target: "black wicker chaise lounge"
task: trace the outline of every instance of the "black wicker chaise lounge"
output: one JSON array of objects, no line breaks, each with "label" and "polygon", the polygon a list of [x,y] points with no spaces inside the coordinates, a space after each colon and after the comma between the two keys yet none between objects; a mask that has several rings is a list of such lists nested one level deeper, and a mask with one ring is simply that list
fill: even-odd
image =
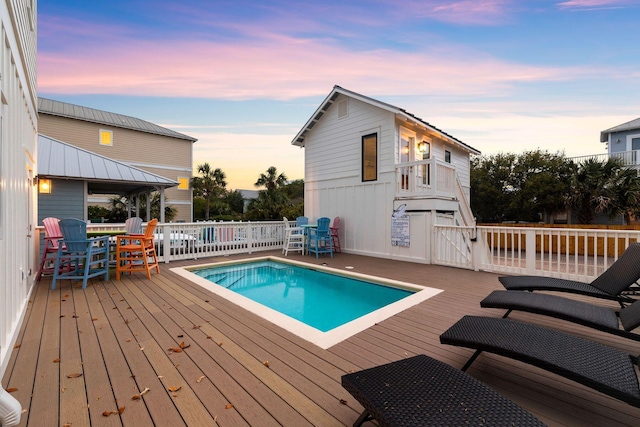
[{"label": "black wicker chaise lounge", "polygon": [[640,242],[632,242],[614,263],[591,283],[555,278],[535,276],[503,276],[498,279],[507,290],[542,291],[551,291],[575,293],[600,298],[618,301],[621,305],[632,303],[636,300],[627,293],[633,292],[632,286],[640,279]]},{"label": "black wicker chaise lounge", "polygon": [[640,300],[624,308],[617,312],[612,309],[554,295],[539,293],[508,291],[494,291],[480,302],[481,307],[504,309],[508,311],[502,316],[506,319],[513,310],[539,314],[564,320],[634,340],[640,341],[640,334],[629,332],[640,326]]},{"label": "black wicker chaise lounge", "polygon": [[475,353],[461,370],[465,371],[473,363],[481,352],[486,351],[524,362],[580,383],[636,407],[640,407],[640,392],[638,378],[634,366],[638,364],[637,358],[619,350],[566,333],[516,320],[485,317],[465,316],[440,336],[441,343],[476,349]]},{"label": "black wicker chaise lounge", "polygon": [[424,355],[416,356],[342,376],[342,385],[366,409],[353,425],[357,427],[374,418],[381,427],[398,426],[525,426],[544,426],[542,422],[507,398],[473,377],[449,365]]}]

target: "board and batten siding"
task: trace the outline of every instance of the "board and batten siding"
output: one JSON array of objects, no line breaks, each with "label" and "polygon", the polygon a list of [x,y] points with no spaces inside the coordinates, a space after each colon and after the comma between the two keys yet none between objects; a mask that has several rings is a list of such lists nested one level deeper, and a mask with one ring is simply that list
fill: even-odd
[{"label": "board and batten siding", "polygon": [[[351,252],[385,257],[390,253],[390,229],[389,224],[395,192],[394,142],[395,138],[395,114],[351,98],[348,99],[348,116],[338,119],[337,104],[345,95],[341,95],[305,139],[305,213],[313,223],[320,216],[334,218],[339,215],[342,220],[340,234],[342,248]],[[376,181],[362,182],[362,136],[377,132],[378,138],[378,173]]]},{"label": "board and batten siding", "polygon": [[0,28],[3,42],[0,47],[0,89],[2,96],[0,107],[0,378],[4,373],[20,329],[34,281],[37,259],[35,248],[35,235],[37,198],[35,185],[37,149],[36,144],[37,133],[36,44],[37,36],[35,31],[36,1],[4,1],[0,6]]}]

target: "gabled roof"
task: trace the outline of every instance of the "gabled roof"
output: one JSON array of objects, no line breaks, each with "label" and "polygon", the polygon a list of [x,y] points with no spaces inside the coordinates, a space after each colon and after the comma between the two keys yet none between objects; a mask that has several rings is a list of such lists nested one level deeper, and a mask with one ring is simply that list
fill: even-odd
[{"label": "gabled roof", "polygon": [[398,117],[414,124],[424,127],[437,134],[445,140],[457,145],[473,154],[480,155],[479,151],[414,115],[401,108],[348,90],[336,85],[307,122],[294,138],[291,143],[298,146],[304,147],[304,141],[308,133],[317,123],[341,94],[369,104],[393,113]]},{"label": "gabled roof", "polygon": [[600,142],[608,142],[610,133],[618,132],[622,132],[636,130],[640,130],[640,118],[633,120],[619,125],[608,129],[601,132]]},{"label": "gabled roof", "polygon": [[38,103],[38,112],[41,114],[46,114],[74,119],[116,127],[144,132],[186,140],[193,142],[197,141],[197,139],[186,135],[137,118],[95,109],[53,100],[44,98],[39,98]]},{"label": "gabled roof", "polygon": [[54,178],[89,181],[89,191],[97,194],[128,194],[138,192],[149,191],[176,186],[178,182],[170,180],[164,177],[136,168],[49,137],[38,134],[38,157],[37,162],[38,176],[42,178]]}]

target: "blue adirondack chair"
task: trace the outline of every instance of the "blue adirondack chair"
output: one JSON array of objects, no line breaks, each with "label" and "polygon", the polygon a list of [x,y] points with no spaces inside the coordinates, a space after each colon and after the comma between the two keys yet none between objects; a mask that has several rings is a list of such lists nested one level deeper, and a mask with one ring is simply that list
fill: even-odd
[{"label": "blue adirondack chair", "polygon": [[103,276],[103,280],[108,280],[109,268],[109,236],[98,237],[87,239],[86,223],[78,219],[62,219],[59,224],[63,237],[59,242],[51,289],[55,289],[57,280],[65,279],[74,280],[82,280],[82,288],[86,288],[88,279],[99,276]]},{"label": "blue adirondack chair", "polygon": [[322,217],[317,220],[317,228],[309,228],[308,233],[308,240],[307,253],[315,253],[317,259],[319,254],[329,254],[333,257],[333,240],[331,235],[329,226],[331,221],[329,217]]}]

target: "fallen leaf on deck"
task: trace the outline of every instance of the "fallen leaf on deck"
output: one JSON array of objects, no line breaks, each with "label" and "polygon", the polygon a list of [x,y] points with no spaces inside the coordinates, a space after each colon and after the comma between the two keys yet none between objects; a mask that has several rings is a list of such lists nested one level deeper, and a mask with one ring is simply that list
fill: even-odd
[{"label": "fallen leaf on deck", "polygon": [[347,401],[344,399],[340,399],[340,404],[347,405]]},{"label": "fallen leaf on deck", "polygon": [[92,318],[92,321],[96,321],[99,319],[97,318]]},{"label": "fallen leaf on deck", "polygon": [[191,344],[186,344],[183,342],[182,341],[179,345],[179,346],[181,349],[185,349],[191,346],[189,345]]},{"label": "fallen leaf on deck", "polygon": [[113,412],[114,411],[105,411],[101,414],[106,417],[110,416]]},{"label": "fallen leaf on deck", "polygon": [[11,387],[11,388],[4,389],[9,393],[10,393],[14,392],[18,390],[19,389],[15,387]]},{"label": "fallen leaf on deck", "polygon": [[61,359],[57,358],[53,360],[53,363],[58,363],[61,361],[59,360]]},{"label": "fallen leaf on deck", "polygon": [[74,314],[72,317],[75,318],[79,318],[79,316]]},{"label": "fallen leaf on deck", "polygon": [[181,338],[183,337],[183,334],[181,334],[176,337]]},{"label": "fallen leaf on deck", "polygon": [[80,373],[75,373],[67,375],[67,378],[77,378],[82,376],[84,374]]},{"label": "fallen leaf on deck", "polygon": [[132,400],[139,400],[143,397],[140,396],[142,395],[136,394],[132,396],[131,399]]},{"label": "fallen leaf on deck", "polygon": [[199,377],[196,381],[198,383],[199,383],[204,379],[207,377],[203,375]]},{"label": "fallen leaf on deck", "polygon": [[63,424],[63,427],[71,427],[72,424],[70,423],[67,423]]},{"label": "fallen leaf on deck", "polygon": [[233,405],[229,403],[225,405],[225,409],[230,409],[234,406]]},{"label": "fallen leaf on deck", "polygon": [[265,362],[262,363],[267,367],[269,367],[269,361],[265,361]]},{"label": "fallen leaf on deck", "polygon": [[20,348],[21,344],[15,344],[13,348],[15,349]]},{"label": "fallen leaf on deck", "polygon": [[145,388],[140,394],[141,395],[143,395],[149,392],[150,390],[149,388]]},{"label": "fallen leaf on deck", "polygon": [[170,353],[173,352],[177,353],[182,352],[182,349],[178,347],[172,347],[174,348],[169,348],[168,350]]},{"label": "fallen leaf on deck", "polygon": [[195,325],[193,325],[192,329],[199,329],[200,327],[201,326]]},{"label": "fallen leaf on deck", "polygon": [[119,407],[118,410],[118,414],[122,414],[124,412],[125,408],[124,405],[123,407]]},{"label": "fallen leaf on deck", "polygon": [[179,391],[181,388],[181,386],[170,386],[168,389],[169,391],[174,392]]}]

